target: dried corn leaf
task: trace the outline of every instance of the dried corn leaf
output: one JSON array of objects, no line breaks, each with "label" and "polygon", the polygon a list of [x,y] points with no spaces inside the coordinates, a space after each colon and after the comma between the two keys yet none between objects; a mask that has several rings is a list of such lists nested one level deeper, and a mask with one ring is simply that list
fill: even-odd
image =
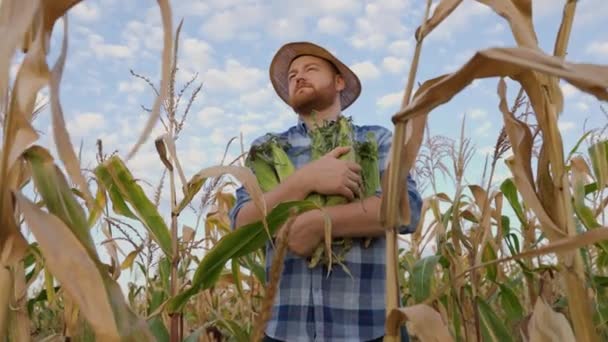
[{"label": "dried corn leaf", "polygon": [[566,80],[577,88],[594,96],[601,100],[608,100],[608,67],[600,65],[569,63],[555,57],[547,55],[540,51],[524,48],[493,48],[477,52],[459,71],[432,79],[424,83],[419,89],[411,104],[393,116],[393,121],[402,121],[427,114],[436,107],[446,102],[476,79],[492,77],[515,77],[527,70],[532,70],[542,73],[558,76]]},{"label": "dried corn leaf", "polygon": [[160,107],[161,105],[168,95],[171,69],[171,56],[173,47],[172,24],[172,17],[171,8],[168,0],[157,0],[158,4],[159,4],[163,26],[163,45],[161,69],[161,80],[159,93],[154,102],[150,116],[140,136],[135,144],[131,149],[126,158],[127,161],[131,159],[137,152],[140,147],[147,139],[160,117]]},{"label": "dried corn leaf", "polygon": [[64,33],[61,50],[58,60],[52,68],[49,87],[50,89],[50,102],[51,106],[53,134],[59,156],[65,166],[67,172],[72,181],[77,184],[79,189],[83,194],[88,207],[91,211],[95,206],[95,202],[85,179],[80,170],[80,163],[72,144],[67,130],[65,121],[59,98],[60,84],[67,55],[68,39],[68,22],[67,17],[63,17],[64,29]]},{"label": "dried corn leaf", "polygon": [[516,41],[519,46],[531,48],[538,48],[538,40],[534,30],[532,16],[532,5],[531,0],[476,0],[490,7],[497,13],[508,21]]},{"label": "dried corn leaf", "polygon": [[431,17],[427,19],[425,23],[419,27],[416,31],[416,36],[417,40],[422,40],[429,34],[446,18],[461,4],[462,0],[442,0],[436,7]]},{"label": "dried corn leaf", "polygon": [[419,304],[413,306],[396,309],[390,312],[387,318],[386,325],[387,336],[393,336],[397,334],[399,326],[406,322],[408,327],[408,334],[415,336],[422,342],[448,342],[453,340],[445,323],[442,319],[440,314],[431,307],[425,304]]},{"label": "dried corn leaf", "polygon": [[25,341],[29,340],[31,336],[30,327],[30,320],[28,315],[26,301],[27,303],[27,287],[25,281],[25,271],[23,262],[17,262],[13,267],[14,281],[13,290],[13,307],[16,307],[12,313],[12,332],[10,337],[15,341]]},{"label": "dried corn leaf", "polygon": [[[227,174],[235,177],[246,189],[255,205],[260,211],[260,212],[264,218],[267,214],[267,208],[264,199],[263,193],[255,176],[251,170],[247,167],[233,166],[211,166],[213,167],[206,168],[196,173],[188,184],[194,184],[193,189],[199,188],[198,185],[202,186],[201,180],[204,180],[210,177],[218,177]],[[190,199],[195,195],[189,193],[185,196]],[[182,204],[177,208],[182,208]]]},{"label": "dried corn leaf", "polygon": [[182,231],[182,239],[184,243],[189,243],[193,241],[195,236],[195,231],[192,227],[185,225],[184,224]]},{"label": "dried corn leaf", "polygon": [[544,246],[511,256],[481,264],[470,268],[457,276],[459,277],[463,276],[469,272],[476,269],[498,263],[506,262],[519,259],[527,258],[531,258],[552,253],[560,254],[570,252],[576,249],[581,248],[608,240],[608,227],[603,226],[598,229],[594,229],[571,237],[566,237],[550,243]]},{"label": "dried corn leaf", "polygon": [[0,336],[8,336],[9,311],[11,304],[11,292],[13,281],[11,273],[9,269],[5,267],[0,267]]},{"label": "dried corn leaf", "polygon": [[[50,39],[52,32],[53,27],[55,23],[59,18],[64,17],[65,20],[64,14],[66,14],[69,9],[81,1],[82,0],[56,0],[52,1],[48,0],[41,1],[42,5],[42,16],[43,23],[42,27],[44,34],[44,46],[46,51],[49,51],[50,46]],[[35,27],[39,25],[34,25]],[[66,34],[68,33],[64,31]]]},{"label": "dried corn leaf", "polygon": [[40,209],[32,202],[20,193],[14,193],[18,206],[24,217],[26,223],[38,241],[40,249],[45,257],[46,266],[61,283],[63,288],[74,300],[94,330],[98,339],[115,341],[119,340],[144,341],[151,341],[152,337],[145,323],[132,312],[124,300],[120,287],[109,276],[94,255],[92,255],[70,228],[56,216],[45,212]]},{"label": "dried corn leaf", "polygon": [[155,146],[158,154],[161,161],[167,169],[171,172],[173,171],[173,167],[167,156],[167,151],[163,136],[161,136],[155,140]]},{"label": "dried corn leaf", "polygon": [[175,142],[171,136],[166,134],[161,137],[168,149],[171,159],[177,170],[182,184],[182,189],[187,185],[187,181],[182,167],[179,161],[176,149]]},{"label": "dried corn leaf", "polygon": [[548,305],[544,301],[542,297],[538,297],[534,310],[528,325],[529,342],[550,342],[555,341],[568,342],[572,342],[576,341],[573,331],[568,321],[564,315],[556,312]]},{"label": "dried corn leaf", "polygon": [[21,43],[32,22],[39,7],[40,1],[36,0],[21,0],[19,1],[4,1],[0,2],[0,35],[2,38],[2,44],[0,44],[0,108],[5,108],[5,95],[8,91],[9,73],[10,63],[15,52]]}]

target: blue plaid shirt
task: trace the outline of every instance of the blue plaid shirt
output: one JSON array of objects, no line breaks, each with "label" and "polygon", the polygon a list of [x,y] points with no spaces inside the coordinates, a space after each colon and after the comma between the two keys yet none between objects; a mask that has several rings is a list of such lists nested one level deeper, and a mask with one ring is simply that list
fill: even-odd
[{"label": "blue plaid shirt", "polygon": [[[339,266],[333,267],[329,277],[325,266],[308,267],[307,260],[289,252],[287,253],[278,291],[272,311],[272,315],[265,332],[271,338],[286,341],[367,341],[383,336],[385,331],[385,281],[386,277],[385,256],[386,241],[384,237],[373,238],[369,247],[365,248],[361,239],[355,239],[352,249],[345,255],[345,265],[352,274],[352,278]],[[278,135],[282,138],[286,138],[291,146],[286,152],[297,169],[310,161],[310,140],[305,124],[299,119],[296,125]],[[375,133],[378,144],[380,176],[384,173],[392,140],[392,133],[386,128],[379,126],[354,126],[357,141],[364,141],[368,131]],[[400,228],[400,233],[410,233],[414,231],[419,219],[422,201],[411,176],[408,180],[408,190],[410,198],[411,216],[411,224]],[[229,214],[233,230],[236,216],[242,206],[251,199],[244,188],[240,186],[237,190],[237,201]],[[267,243],[266,250],[266,270],[268,276],[273,254],[272,248]],[[265,135],[253,141],[253,145],[261,144],[265,139]],[[381,196],[381,187],[376,194]]]}]

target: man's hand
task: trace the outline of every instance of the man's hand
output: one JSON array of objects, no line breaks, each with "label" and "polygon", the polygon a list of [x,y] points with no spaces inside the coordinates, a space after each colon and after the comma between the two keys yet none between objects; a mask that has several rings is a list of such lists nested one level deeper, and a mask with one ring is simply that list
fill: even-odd
[{"label": "man's hand", "polygon": [[360,184],[362,183],[360,174],[361,168],[358,164],[353,162],[340,160],[338,158],[349,151],[351,147],[337,147],[319,159],[308,164],[301,168],[299,173],[302,177],[302,181],[306,182],[311,190],[320,194],[327,195],[340,195],[344,196],[350,200],[354,199],[360,188]]},{"label": "man's hand", "polygon": [[288,241],[288,247],[293,253],[302,257],[307,257],[311,255],[319,244],[323,239],[323,226],[320,222],[319,212],[317,210],[313,210],[301,214],[295,219],[290,229]]}]

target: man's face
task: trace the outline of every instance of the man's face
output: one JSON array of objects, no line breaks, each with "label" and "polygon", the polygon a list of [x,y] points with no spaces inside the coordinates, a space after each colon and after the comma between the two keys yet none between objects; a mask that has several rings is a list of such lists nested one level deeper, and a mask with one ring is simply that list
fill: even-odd
[{"label": "man's face", "polygon": [[338,93],[344,88],[344,82],[341,76],[337,74],[332,65],[327,60],[312,56],[302,56],[293,60],[287,74],[289,86],[289,102],[293,109],[299,114],[308,115],[314,110],[320,111],[333,105],[335,101],[339,101]]}]

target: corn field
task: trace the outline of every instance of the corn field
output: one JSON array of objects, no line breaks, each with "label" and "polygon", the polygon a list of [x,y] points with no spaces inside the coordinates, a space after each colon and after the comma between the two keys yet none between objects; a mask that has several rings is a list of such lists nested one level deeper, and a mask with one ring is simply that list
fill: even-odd
[{"label": "corn field", "polygon": [[[245,163],[247,153],[189,176],[184,172],[175,143],[187,121],[188,111],[202,87],[194,79],[178,90],[175,80],[181,24],[174,25],[169,0],[157,0],[164,31],[159,86],[144,75],[132,74],[146,81],[157,95],[137,141],[124,155],[104,152],[102,141],[98,141],[97,164],[92,172],[84,172],[64,120],[60,98],[62,74],[67,61],[68,12],[79,0],[0,0],[0,95],[0,117],[2,124],[0,164],[0,341],[258,341],[267,320],[280,276],[289,225],[295,215],[318,207],[311,201],[286,202],[269,209],[263,201],[261,186]],[[566,57],[577,4],[575,0],[556,1],[564,10],[551,54],[540,49],[533,23],[531,0],[475,0],[492,9],[510,28],[517,46],[480,50],[456,71],[423,82],[413,92],[424,39],[461,4],[462,0],[427,1],[425,19],[411,38],[416,44],[400,110],[391,117],[394,131],[390,162],[384,178],[381,220],[386,229],[387,299],[386,341],[399,341],[399,327],[405,323],[412,338],[425,341],[608,341],[608,234],[606,219],[608,200],[608,126],[588,129],[573,149],[566,151],[557,123],[565,102],[558,82],[564,81],[599,100],[608,101],[608,66],[567,62]],[[464,181],[474,141],[463,135],[455,143],[431,135],[427,119],[432,110],[452,99],[476,79],[495,79],[497,112],[505,121],[481,180],[475,185]],[[158,153],[158,166],[162,173],[154,195],[149,197],[127,165],[143,144],[153,143]],[[236,201],[230,190],[235,181],[244,185],[265,219],[232,232],[227,213]],[[408,171],[420,176],[428,184],[419,227],[412,236],[398,236],[395,228],[409,222],[410,213],[405,184]],[[51,110],[54,146],[40,146],[34,120],[47,107]],[[63,39],[56,62],[49,66],[50,37],[55,25],[63,25]],[[264,244],[275,234],[278,251],[266,285]],[[144,281],[121,288],[118,278],[136,269],[144,275]],[[18,50],[25,54],[14,81],[9,80],[10,61]],[[449,194],[436,186],[440,174],[450,175],[455,191]],[[198,214],[197,227],[184,225],[179,216],[188,208]],[[161,191],[170,191],[171,212],[159,211]],[[494,171],[504,163],[511,172],[509,178],[497,182]],[[37,93],[47,85],[50,91],[49,103],[36,103]],[[105,240],[96,246],[91,235],[94,228],[104,233]],[[166,133],[150,138],[152,130],[161,120]],[[109,265],[99,259],[102,250],[111,256]],[[204,230],[203,239],[196,239],[199,224]],[[119,241],[133,248],[123,253]],[[58,161],[51,155],[51,148],[56,148]]]}]

